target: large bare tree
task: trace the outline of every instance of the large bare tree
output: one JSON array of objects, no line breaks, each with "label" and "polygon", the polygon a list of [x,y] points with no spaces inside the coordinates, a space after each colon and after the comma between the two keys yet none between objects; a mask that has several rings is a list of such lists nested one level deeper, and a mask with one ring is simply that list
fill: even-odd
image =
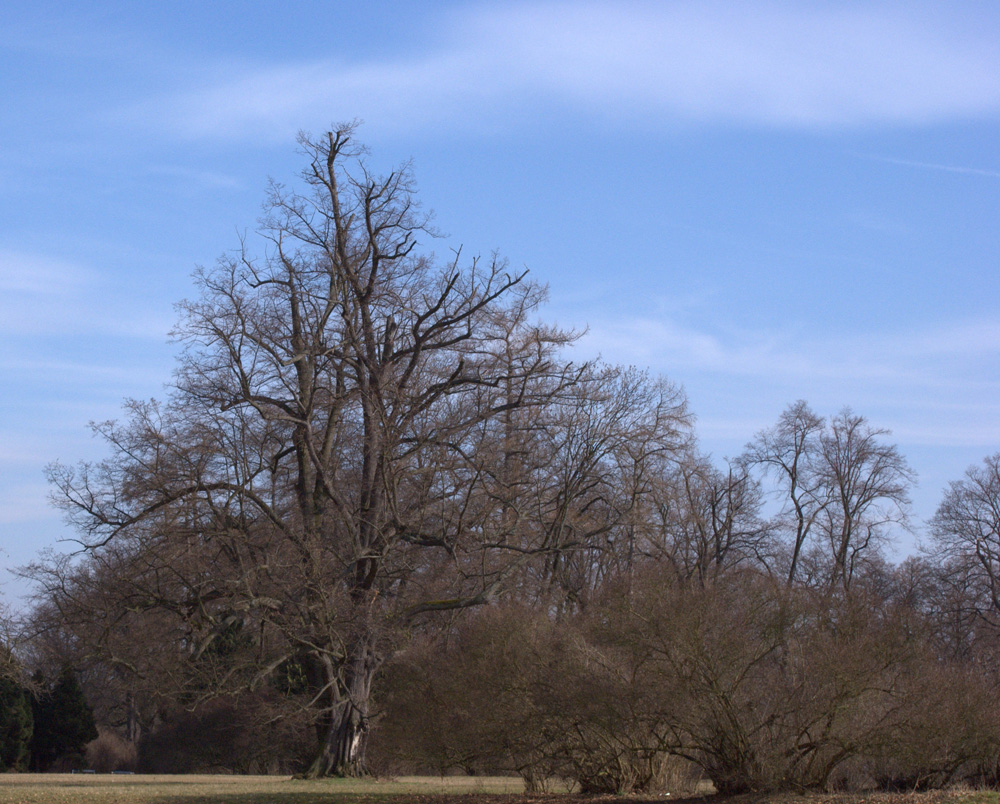
[{"label": "large bare tree", "polygon": [[1000,452],[984,459],[981,465],[971,465],[961,480],[951,482],[930,524],[934,541],[935,553],[941,565],[949,569],[952,577],[972,576],[985,591],[988,599],[982,607],[982,613],[1000,614]]},{"label": "large bare tree", "polygon": [[757,469],[774,480],[772,489],[783,505],[776,520],[786,533],[789,557],[786,578],[789,587],[802,574],[804,557],[810,558],[812,580],[848,589],[861,562],[877,555],[877,548],[888,538],[890,528],[907,524],[908,493],[915,476],[897,447],[883,439],[890,431],[872,427],[866,419],[846,408],[827,422],[800,400],[784,411],[775,426],[759,433],[748,445],[740,462]]},{"label": "large bare tree", "polygon": [[829,488],[822,482],[820,439],[825,426],[824,420],[813,412],[805,401],[799,400],[784,411],[776,425],[757,434],[753,441],[748,444],[741,461],[748,465],[758,468],[774,480],[774,492],[781,500],[782,509],[777,520],[788,534],[789,552],[787,584],[791,585],[796,579],[802,554],[816,520],[830,503]]},{"label": "large bare tree", "polygon": [[773,538],[771,524],[761,516],[762,498],[760,487],[742,462],[730,462],[721,468],[712,465],[708,458],[694,454],[660,477],[654,495],[656,510],[647,524],[648,534],[644,547],[646,556],[667,566],[680,579],[695,579],[703,584],[709,579],[746,564],[765,565],[770,557]]},{"label": "large bare tree", "polygon": [[821,475],[831,501],[822,514],[824,532],[831,562],[830,582],[847,590],[861,561],[871,554],[887,538],[889,527],[906,525],[909,501],[909,490],[915,479],[914,473],[896,446],[885,442],[888,430],[872,427],[865,418],[845,408],[831,420],[829,428],[820,438]]},{"label": "large bare tree", "polygon": [[[415,201],[409,169],[376,176],[346,126],[315,141],[303,137],[305,193],[273,184],[261,230],[264,250],[256,255],[247,242],[236,255],[196,275],[201,297],[184,305],[177,335],[186,345],[169,404],[133,404],[128,421],[98,426],[112,453],[101,464],[51,470],[57,497],[76,522],[93,568],[113,562],[128,580],[118,589],[128,611],[157,611],[170,618],[175,638],[218,684],[259,683],[270,671],[293,669],[306,688],[305,702],[314,711],[319,749],[309,774],[362,774],[373,681],[398,626],[431,611],[466,607],[487,601],[516,573],[538,556],[569,548],[551,527],[526,527],[523,500],[533,457],[516,447],[517,431],[529,431],[546,406],[568,397],[589,368],[563,362],[557,350],[573,336],[533,321],[544,291],[497,258],[440,264],[417,247],[429,224]],[[213,664],[216,647],[236,632],[251,646],[242,665],[235,650]],[[35,571],[53,593],[67,588],[66,573]]]}]

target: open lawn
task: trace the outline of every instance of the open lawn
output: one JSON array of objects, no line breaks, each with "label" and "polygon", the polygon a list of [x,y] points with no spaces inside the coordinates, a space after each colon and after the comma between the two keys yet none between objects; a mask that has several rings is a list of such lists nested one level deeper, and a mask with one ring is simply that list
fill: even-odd
[{"label": "open lawn", "polygon": [[482,777],[402,777],[387,781],[335,779],[305,781],[273,776],[182,775],[35,774],[0,774],[0,804],[153,804],[320,804],[379,804],[390,801],[424,801],[428,795],[505,794],[503,798],[524,791],[520,778]]},{"label": "open lawn", "polygon": [[719,797],[709,796],[696,799],[669,798],[665,796],[591,797],[565,794],[525,795],[521,779],[494,777],[403,777],[387,781],[338,779],[307,781],[272,776],[8,774],[0,776],[0,804],[206,804],[612,804],[626,804],[670,800],[677,804],[1000,804],[1000,794],[995,792],[961,791],[938,791],[922,794],[825,794]]}]

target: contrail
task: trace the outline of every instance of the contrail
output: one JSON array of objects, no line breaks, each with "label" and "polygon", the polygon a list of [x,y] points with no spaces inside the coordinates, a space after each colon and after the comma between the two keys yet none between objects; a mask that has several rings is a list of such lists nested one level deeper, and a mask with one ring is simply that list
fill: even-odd
[{"label": "contrail", "polygon": [[1000,178],[1000,171],[943,164],[914,161],[869,154],[854,154],[860,157],[872,160],[913,167],[943,171],[964,174],[985,176],[995,178]]}]

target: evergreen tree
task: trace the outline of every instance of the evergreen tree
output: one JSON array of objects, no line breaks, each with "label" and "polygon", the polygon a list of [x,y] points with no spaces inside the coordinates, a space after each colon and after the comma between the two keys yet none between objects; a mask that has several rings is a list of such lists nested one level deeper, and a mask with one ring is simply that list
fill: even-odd
[{"label": "evergreen tree", "polygon": [[34,731],[31,743],[31,770],[46,771],[60,758],[66,758],[77,765],[82,764],[83,751],[86,745],[98,736],[92,711],[71,668],[65,665],[52,689],[40,693],[34,704]]},{"label": "evergreen tree", "polygon": [[29,698],[20,682],[14,676],[1,676],[0,681],[0,771],[24,770],[27,764],[33,729],[33,716]]}]

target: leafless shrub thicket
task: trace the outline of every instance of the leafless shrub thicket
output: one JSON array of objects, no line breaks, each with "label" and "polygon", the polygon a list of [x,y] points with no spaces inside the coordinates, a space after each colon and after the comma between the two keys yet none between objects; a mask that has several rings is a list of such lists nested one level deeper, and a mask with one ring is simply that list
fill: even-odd
[{"label": "leafless shrub thicket", "polygon": [[135,771],[137,762],[137,748],[135,744],[125,739],[115,732],[105,729],[100,729],[98,738],[89,743],[86,750],[86,759],[88,767],[100,773],[111,773],[117,771]]},{"label": "leafless shrub thicket", "polygon": [[419,767],[470,772],[517,771],[531,784],[535,778],[570,778],[586,791],[611,792],[684,789],[683,779],[662,777],[680,765],[685,779],[709,778],[720,792],[847,788],[922,789],[960,782],[995,784],[1000,734],[996,669],[947,659],[934,651],[933,623],[904,603],[866,590],[844,595],[840,589],[793,587],[759,569],[735,571],[704,585],[671,578],[652,568],[611,587],[589,610],[556,622],[546,612],[514,606],[481,613],[450,634],[405,650],[389,668],[384,722],[379,733],[383,748]]}]

